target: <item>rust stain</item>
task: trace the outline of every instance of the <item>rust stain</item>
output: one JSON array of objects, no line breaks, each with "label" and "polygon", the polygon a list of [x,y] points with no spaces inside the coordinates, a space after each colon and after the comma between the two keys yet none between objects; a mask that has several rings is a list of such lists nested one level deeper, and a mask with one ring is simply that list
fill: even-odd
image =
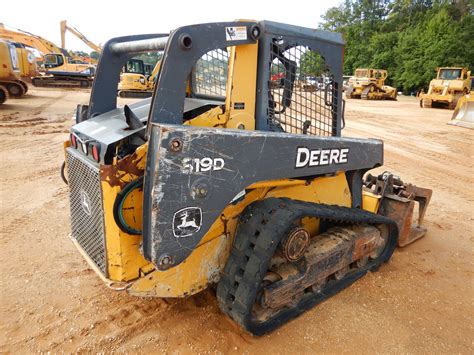
[{"label": "rust stain", "polygon": [[115,164],[109,165],[101,165],[100,172],[101,181],[105,181],[112,187],[116,186],[120,186],[121,188],[129,182],[124,180],[125,175],[130,175],[138,177],[142,176],[144,174],[144,170],[137,167],[142,159],[145,159],[145,155],[139,156],[135,153],[128,155],[119,161]]}]

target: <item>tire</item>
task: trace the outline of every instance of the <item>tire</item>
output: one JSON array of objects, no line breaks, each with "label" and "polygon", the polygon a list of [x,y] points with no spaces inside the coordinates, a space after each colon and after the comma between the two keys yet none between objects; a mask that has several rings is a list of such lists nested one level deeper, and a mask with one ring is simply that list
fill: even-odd
[{"label": "tire", "polygon": [[10,97],[14,98],[18,98],[22,97],[25,93],[25,91],[24,87],[20,84],[16,82],[15,83],[11,83],[6,86],[7,89]]},{"label": "tire", "polygon": [[28,91],[28,85],[23,81],[21,80],[17,82],[21,85],[22,85],[23,89],[24,87],[25,95]]},{"label": "tire", "polygon": [[8,93],[7,89],[3,86],[0,86],[0,105],[6,102],[8,98]]}]

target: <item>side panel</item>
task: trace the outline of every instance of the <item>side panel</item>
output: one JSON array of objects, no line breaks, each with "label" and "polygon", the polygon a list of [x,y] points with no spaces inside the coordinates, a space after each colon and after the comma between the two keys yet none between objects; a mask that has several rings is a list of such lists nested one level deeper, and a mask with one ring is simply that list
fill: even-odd
[{"label": "side panel", "polygon": [[151,124],[144,192],[144,229],[143,250],[145,258],[162,270],[178,265],[190,254],[225,208],[243,189],[255,182],[279,179],[306,178],[345,171],[352,171],[373,168],[382,164],[383,148],[381,141],[285,134],[267,132],[213,129],[181,126]]}]

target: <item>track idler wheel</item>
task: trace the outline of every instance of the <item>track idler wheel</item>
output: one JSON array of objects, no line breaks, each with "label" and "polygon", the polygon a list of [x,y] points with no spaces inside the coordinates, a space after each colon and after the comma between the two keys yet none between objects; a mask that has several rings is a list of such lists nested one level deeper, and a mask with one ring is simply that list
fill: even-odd
[{"label": "track idler wheel", "polygon": [[310,240],[310,236],[308,231],[301,227],[297,227],[292,229],[286,238],[282,241],[281,250],[285,259],[291,262],[295,262],[299,260],[303,256],[307,249],[309,245]]}]

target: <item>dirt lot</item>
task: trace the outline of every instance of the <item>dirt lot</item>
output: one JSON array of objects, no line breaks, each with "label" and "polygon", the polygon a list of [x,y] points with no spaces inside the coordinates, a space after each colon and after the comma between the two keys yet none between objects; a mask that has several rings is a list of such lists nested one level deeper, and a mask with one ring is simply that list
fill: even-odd
[{"label": "dirt lot", "polygon": [[290,353],[333,352],[380,353],[474,353],[474,270],[473,266],[474,226],[474,156],[472,146],[474,131],[446,125],[452,111],[436,109],[419,109],[416,99],[402,97],[396,102],[376,102],[348,101],[345,136],[382,138],[385,142],[385,168],[401,175],[404,179],[433,189],[434,195],[425,220],[429,230],[425,238],[395,253],[391,262],[324,303],[271,334],[260,338],[253,337],[241,330],[220,313],[211,290],[185,300],[140,299],[109,290],[89,267],[67,237],[69,231],[68,190],[59,177],[59,167],[63,159],[62,142],[66,137],[76,103],[88,102],[88,91],[43,90],[34,90],[24,99],[10,101],[0,109],[0,158],[4,178],[1,185],[0,290],[0,351],[14,353],[41,352],[104,351],[187,353],[193,352],[212,353]]}]

